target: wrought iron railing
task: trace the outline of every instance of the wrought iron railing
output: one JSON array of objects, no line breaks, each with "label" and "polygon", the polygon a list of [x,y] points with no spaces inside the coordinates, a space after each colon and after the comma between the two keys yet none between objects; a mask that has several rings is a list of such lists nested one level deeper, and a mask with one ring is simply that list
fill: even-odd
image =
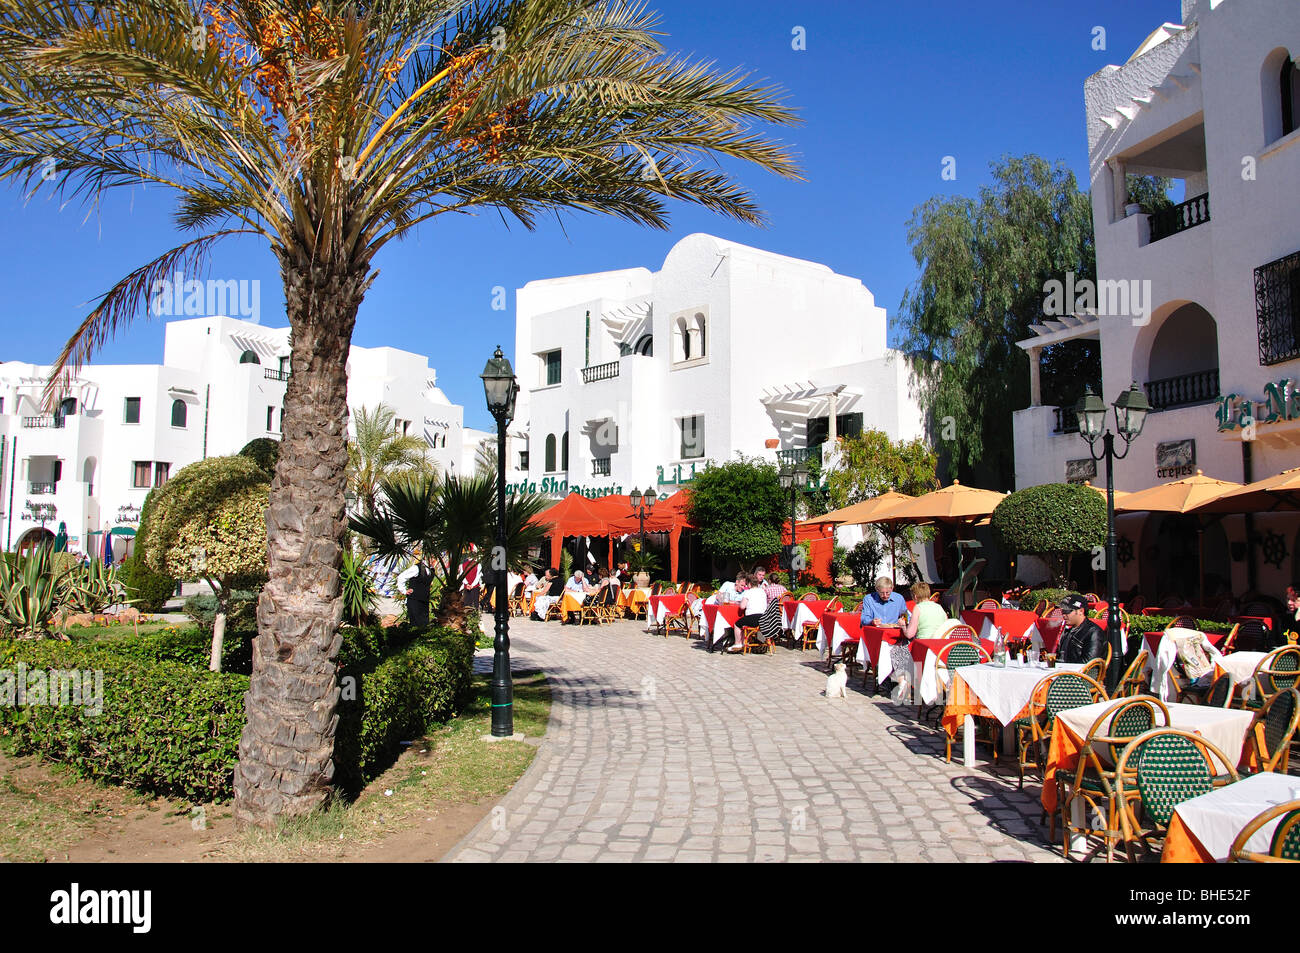
[{"label": "wrought iron railing", "polygon": [[29,495],[51,495],[56,493],[57,489],[57,482],[29,482]]},{"label": "wrought iron railing", "polygon": [[602,364],[582,368],[582,376],[584,384],[617,377],[620,373],[620,361],[613,361]]},{"label": "wrought iron railing", "polygon": [[611,459],[608,457],[604,458],[594,458],[592,461],[592,476],[608,476],[611,472]]},{"label": "wrought iron railing", "polygon": [[1255,288],[1260,364],[1271,365],[1300,357],[1300,251],[1255,269]]},{"label": "wrought iron railing", "polygon": [[276,381],[288,381],[292,372],[285,370],[278,370],[267,368],[264,371],[264,378]]},{"label": "wrought iron railing", "polygon": [[21,426],[26,429],[62,429],[64,426],[64,420],[63,416],[47,415],[35,416],[23,417],[21,421]]},{"label": "wrought iron railing", "polygon": [[1154,242],[1205,223],[1210,220],[1209,200],[1208,192],[1169,208],[1152,214],[1150,218],[1150,242]]},{"label": "wrought iron railing", "polygon": [[1209,402],[1219,397],[1219,368],[1213,369],[1147,382],[1144,386],[1152,412]]},{"label": "wrought iron railing", "polygon": [[1053,407],[1054,419],[1053,434],[1074,434],[1079,432],[1078,415],[1074,407]]},{"label": "wrought iron railing", "polygon": [[822,451],[820,446],[780,450],[776,454],[778,462],[783,465],[794,465],[811,461],[820,463],[822,459]]}]

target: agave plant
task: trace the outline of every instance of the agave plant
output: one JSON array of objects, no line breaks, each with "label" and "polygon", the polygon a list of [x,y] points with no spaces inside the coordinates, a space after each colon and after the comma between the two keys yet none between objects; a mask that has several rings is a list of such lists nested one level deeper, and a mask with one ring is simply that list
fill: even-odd
[{"label": "agave plant", "polygon": [[21,638],[37,638],[47,633],[58,602],[58,592],[62,575],[56,571],[49,547],[39,547],[20,560],[21,564],[12,564],[0,557],[0,626]]},{"label": "agave plant", "polygon": [[125,598],[124,589],[117,577],[116,567],[106,566],[98,560],[92,560],[86,565],[78,565],[60,577],[57,594],[57,601],[60,608],[80,613],[97,613],[114,604],[130,601]]},{"label": "agave plant", "polygon": [[343,600],[343,620],[347,623],[355,625],[370,621],[373,617],[378,595],[371,579],[366,571],[362,557],[355,555],[350,549],[344,548],[341,572],[341,585]]}]

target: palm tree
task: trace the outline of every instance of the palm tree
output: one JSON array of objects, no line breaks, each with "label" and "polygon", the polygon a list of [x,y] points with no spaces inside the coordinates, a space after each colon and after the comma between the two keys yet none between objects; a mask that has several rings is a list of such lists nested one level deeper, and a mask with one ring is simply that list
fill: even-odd
[{"label": "palm tree", "polygon": [[398,473],[431,474],[434,466],[424,454],[428,444],[418,437],[399,433],[395,427],[395,412],[382,402],[372,411],[362,405],[353,416],[354,439],[348,443],[348,487],[356,499],[359,512],[369,512],[375,509],[376,495],[381,479]]},{"label": "palm tree", "polygon": [[[428,595],[429,581],[425,566],[432,565],[443,582],[434,621],[443,624],[462,619],[460,592],[463,562],[474,556],[492,565],[496,534],[495,511],[496,477],[479,475],[463,477],[450,475],[440,482],[429,476],[392,478],[382,482],[377,506],[350,519],[351,530],[369,539],[376,554],[392,562],[421,554],[420,573],[415,582],[417,599]],[[526,567],[530,549],[540,546],[548,530],[532,520],[552,503],[541,494],[517,494],[507,497],[505,525],[506,546],[501,560],[505,569],[519,571]]]},{"label": "palm tree", "polygon": [[494,208],[532,229],[540,216],[571,209],[612,214],[638,224],[667,228],[666,199],[677,198],[748,223],[762,223],[761,209],[729,173],[700,160],[745,160],[784,177],[798,177],[792,155],[755,126],[795,122],[778,91],[750,83],[747,76],[665,53],[656,36],[657,17],[638,3],[600,0],[7,0],[0,8],[0,177],[92,201],[109,188],[146,183],[176,192],[176,222],[187,240],[125,276],[102,296],[62,350],[48,388],[51,400],[64,377],[143,310],[156,280],[199,268],[217,241],[237,233],[262,236],[279,264],[293,344],[283,434],[268,516],[268,583],[260,596],[252,678],[235,782],[237,821],[262,825],[317,809],[330,792],[337,684],[335,672],[346,479],[346,360],[358,308],[373,279],[376,254],[434,216]]}]

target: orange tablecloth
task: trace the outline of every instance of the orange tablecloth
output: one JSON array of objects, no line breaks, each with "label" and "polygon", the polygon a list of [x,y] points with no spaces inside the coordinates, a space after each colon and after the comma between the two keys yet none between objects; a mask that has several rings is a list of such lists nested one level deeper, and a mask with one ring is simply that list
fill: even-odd
[{"label": "orange tablecloth", "polygon": [[639,614],[647,602],[647,596],[637,588],[625,591],[620,591],[618,599],[618,605],[628,610],[634,615]]},{"label": "orange tablecloth", "polygon": [[1214,859],[1186,827],[1177,813],[1173,813],[1166,834],[1160,863],[1214,863]]},{"label": "orange tablecloth", "polygon": [[567,621],[569,613],[577,613],[581,611],[583,603],[575,597],[571,591],[566,590],[563,595],[559,604],[559,611],[562,622]]},{"label": "orange tablecloth", "polygon": [[[953,674],[952,681],[948,694],[948,700],[942,719],[942,724],[949,737],[955,739],[965,716],[995,718],[992,712],[988,710],[957,672]],[[1029,715],[1029,704],[1016,714],[1017,719]]]}]

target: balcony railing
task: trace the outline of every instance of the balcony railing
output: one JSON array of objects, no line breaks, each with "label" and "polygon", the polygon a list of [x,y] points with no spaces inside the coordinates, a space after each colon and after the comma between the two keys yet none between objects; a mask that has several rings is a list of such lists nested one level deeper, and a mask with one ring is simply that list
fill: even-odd
[{"label": "balcony railing", "polygon": [[620,373],[620,361],[613,361],[602,364],[582,368],[582,376],[584,384],[617,377]]},{"label": "balcony railing", "polygon": [[1153,412],[1179,407],[1209,402],[1219,397],[1219,368],[1201,371],[1179,376],[1147,382],[1144,387]]},{"label": "balcony railing", "polygon": [[29,482],[29,487],[28,491],[29,495],[54,495],[57,491],[57,482]]},{"label": "balcony railing", "polygon": [[1155,242],[1210,221],[1209,198],[1206,193],[1169,208],[1152,214],[1150,218],[1150,243]]},{"label": "balcony railing", "polygon": [[21,426],[25,429],[62,429],[64,426],[64,418],[60,416],[50,415],[22,417],[21,421]]},{"label": "balcony railing", "polygon": [[611,459],[608,457],[604,458],[594,458],[592,461],[592,476],[609,476],[611,472]]},{"label": "balcony railing", "polygon": [[788,466],[813,461],[820,463],[822,459],[821,446],[791,449],[777,451],[776,455],[779,464]]},{"label": "balcony railing", "polygon": [[284,382],[289,380],[292,372],[285,370],[278,370],[268,368],[264,369],[264,379]]},{"label": "balcony railing", "polygon": [[1075,434],[1079,432],[1078,417],[1074,407],[1055,407],[1053,409],[1054,417],[1053,434]]}]

